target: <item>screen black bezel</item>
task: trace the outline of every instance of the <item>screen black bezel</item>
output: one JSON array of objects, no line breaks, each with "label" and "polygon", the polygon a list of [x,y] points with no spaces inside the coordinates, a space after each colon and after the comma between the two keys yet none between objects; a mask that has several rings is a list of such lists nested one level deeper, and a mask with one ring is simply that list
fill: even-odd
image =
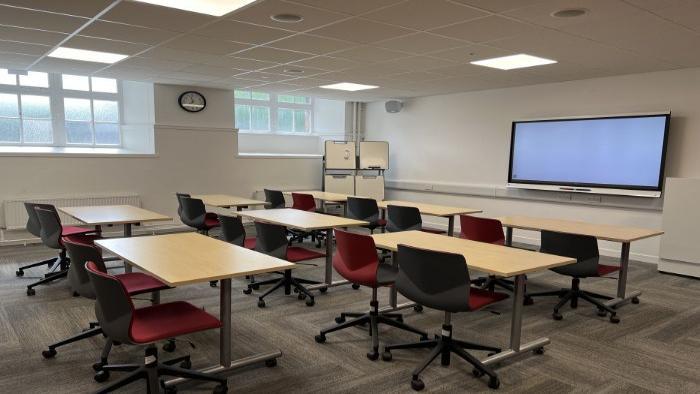
[{"label": "screen black bezel", "polygon": [[[523,184],[559,186],[572,187],[593,188],[614,189],[652,191],[662,192],[666,158],[671,113],[660,113],[658,114],[632,115],[600,116],[594,117],[567,118],[515,121],[512,122],[511,130],[510,151],[508,174],[508,183],[517,184]],[[665,124],[664,137],[658,182],[657,186],[616,185],[612,184],[583,183],[567,182],[559,182],[535,180],[513,180],[512,176],[514,148],[514,142],[517,124],[526,123],[560,122],[608,119],[638,118],[655,117],[661,117],[662,115],[666,120]]]}]

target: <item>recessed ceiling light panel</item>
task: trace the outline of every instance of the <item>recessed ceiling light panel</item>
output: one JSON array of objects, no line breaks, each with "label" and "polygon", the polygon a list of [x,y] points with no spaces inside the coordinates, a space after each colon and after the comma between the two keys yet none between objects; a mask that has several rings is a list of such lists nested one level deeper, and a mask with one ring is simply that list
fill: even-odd
[{"label": "recessed ceiling light panel", "polygon": [[320,88],[329,89],[341,90],[348,91],[356,91],[372,89],[378,88],[378,86],[360,84],[347,82],[338,83],[334,84],[320,86]]},{"label": "recessed ceiling light panel", "polygon": [[216,16],[222,16],[256,1],[257,0],[135,0],[135,1],[188,11]]},{"label": "recessed ceiling light panel", "polygon": [[509,70],[557,63],[557,61],[525,54],[516,54],[518,55],[513,55],[470,62],[471,64],[504,70]]},{"label": "recessed ceiling light panel", "polygon": [[48,57],[93,62],[111,64],[122,60],[128,57],[128,55],[97,51],[88,50],[65,47],[58,47],[47,55]]},{"label": "recessed ceiling light panel", "polygon": [[299,15],[286,13],[283,13],[279,14],[271,15],[270,18],[274,21],[282,23],[298,23],[302,21],[303,21],[303,17]]}]

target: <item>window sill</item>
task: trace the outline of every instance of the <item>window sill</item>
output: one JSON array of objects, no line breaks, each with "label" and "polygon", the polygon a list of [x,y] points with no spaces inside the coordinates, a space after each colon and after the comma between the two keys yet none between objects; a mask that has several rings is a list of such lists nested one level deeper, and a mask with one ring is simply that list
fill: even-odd
[{"label": "window sill", "polygon": [[273,153],[239,153],[235,156],[238,158],[251,158],[255,159],[262,158],[283,158],[306,159],[320,159],[324,156],[321,154],[295,154]]},{"label": "window sill", "polygon": [[157,157],[156,153],[147,153],[128,150],[120,148],[98,148],[76,147],[31,147],[25,146],[21,147],[11,146],[0,146],[0,156],[5,157],[34,157],[38,156],[51,157]]}]

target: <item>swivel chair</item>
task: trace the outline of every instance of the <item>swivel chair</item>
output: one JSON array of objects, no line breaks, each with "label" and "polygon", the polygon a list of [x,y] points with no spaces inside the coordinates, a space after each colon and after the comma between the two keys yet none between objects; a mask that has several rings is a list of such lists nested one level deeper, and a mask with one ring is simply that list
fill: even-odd
[{"label": "swivel chair", "polygon": [[[460,238],[462,238],[474,241],[494,244],[499,245],[505,245],[505,237],[502,225],[500,221],[496,219],[476,217],[469,215],[460,215]],[[472,283],[492,291],[497,286],[507,290],[513,293],[513,282],[509,280],[488,276],[490,277],[481,277],[472,281]]]},{"label": "swivel chair", "polygon": [[361,226],[370,230],[370,233],[373,233],[375,229],[380,228],[383,232],[386,225],[386,220],[380,218],[379,209],[376,200],[367,198],[353,197],[347,197],[347,217],[353,219],[370,222],[365,226]]},{"label": "swivel chair", "polygon": [[422,220],[419,209],[415,207],[388,205],[387,208],[387,217],[386,232],[394,232],[415,230],[438,234],[443,234],[445,231],[423,227]]},{"label": "swivel chair", "polygon": [[276,190],[264,189],[265,196],[265,200],[267,203],[265,206],[266,209],[275,209],[284,208],[286,203],[284,196],[282,191]]}]

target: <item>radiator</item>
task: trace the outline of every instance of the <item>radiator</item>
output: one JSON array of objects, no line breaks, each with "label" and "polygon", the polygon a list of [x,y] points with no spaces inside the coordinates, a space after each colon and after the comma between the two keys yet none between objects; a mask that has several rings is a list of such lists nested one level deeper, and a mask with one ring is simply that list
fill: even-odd
[{"label": "radiator", "polygon": [[[5,222],[4,229],[11,230],[24,229],[27,221],[27,215],[24,203],[27,202],[51,204],[57,207],[84,206],[119,205],[130,205],[140,207],[140,199],[139,195],[130,193],[111,193],[109,194],[71,196],[49,197],[31,197],[5,200],[3,204]],[[63,224],[70,225],[80,224],[80,222],[59,212]]]}]

